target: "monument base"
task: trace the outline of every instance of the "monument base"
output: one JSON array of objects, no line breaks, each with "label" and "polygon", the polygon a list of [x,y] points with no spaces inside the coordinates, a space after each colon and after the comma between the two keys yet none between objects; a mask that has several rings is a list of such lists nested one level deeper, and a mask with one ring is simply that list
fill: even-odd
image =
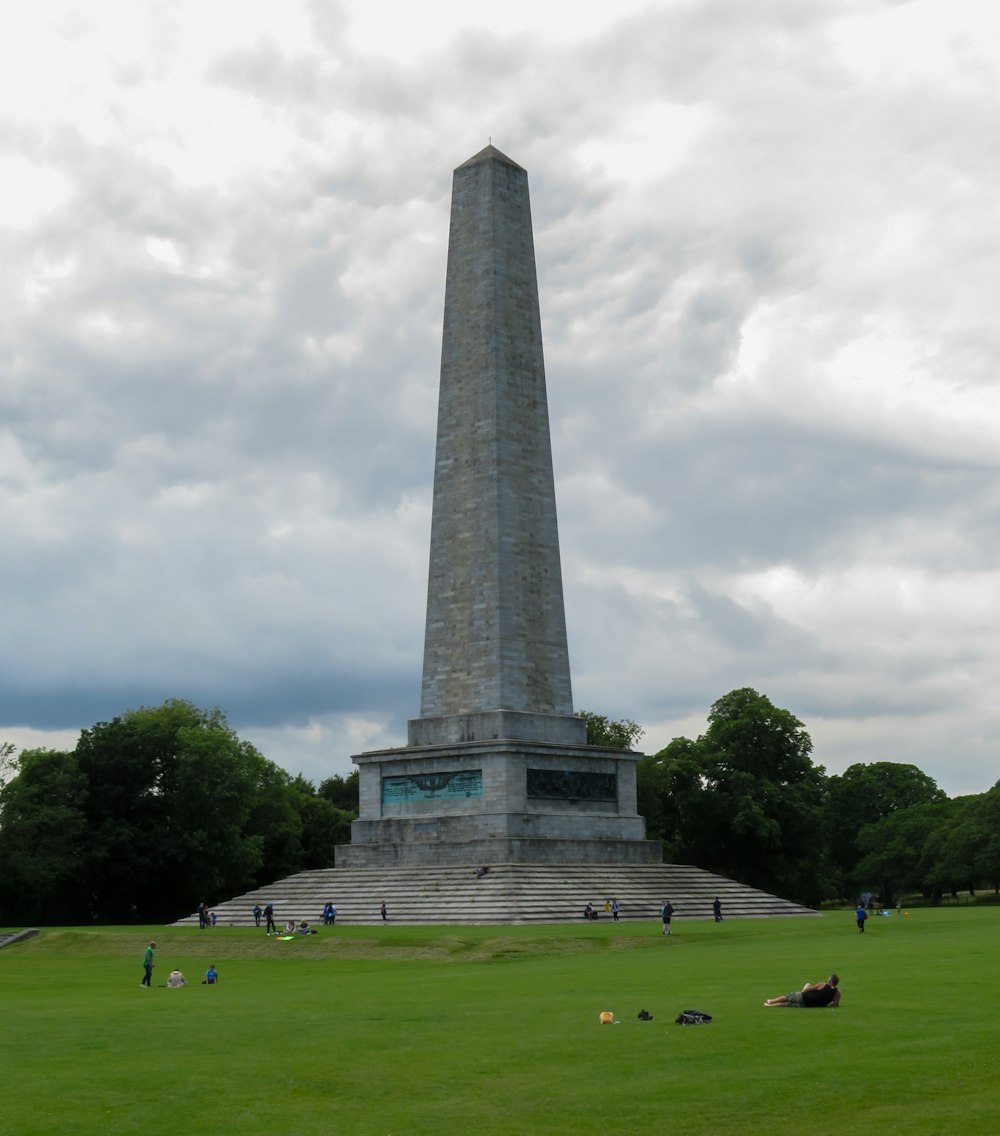
[{"label": "monument base", "polygon": [[635,768],[642,755],[597,747],[508,739],[488,740],[364,753],[351,759],[359,766],[359,818],[352,823],[352,844],[336,848],[336,867],[525,863],[654,864],[662,862],[660,843],[646,840],[644,820],[637,814]]},{"label": "monument base", "polygon": [[541,865],[592,865],[609,866],[655,865],[663,863],[660,842],[643,840],[562,840],[545,838],[533,839],[488,839],[456,843],[429,838],[422,839],[336,846],[335,855],[336,868],[363,868],[501,865],[506,864]]}]

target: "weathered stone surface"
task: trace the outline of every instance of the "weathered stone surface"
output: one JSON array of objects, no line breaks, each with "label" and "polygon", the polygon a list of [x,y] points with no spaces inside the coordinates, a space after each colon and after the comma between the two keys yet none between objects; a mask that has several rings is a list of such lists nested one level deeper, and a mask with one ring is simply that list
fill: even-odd
[{"label": "weathered stone surface", "polygon": [[[352,866],[305,872],[213,906],[223,926],[253,927],[252,906],[273,902],[279,922],[289,918],[317,922],[324,905],[331,900],[337,904],[337,927],[320,930],[321,934],[336,935],[341,924],[381,924],[380,903],[386,902],[389,924],[529,924],[581,922],[584,905],[590,901],[605,920],[604,901],[617,898],[622,922],[648,921],[650,934],[660,936],[659,907],[669,897],[681,935],[688,919],[712,920],[714,897],[721,898],[725,919],[814,916],[815,911],[687,865],[638,865],[631,862],[596,864],[574,857],[559,863],[514,858],[505,864],[467,851],[463,859],[444,866],[434,859],[402,867],[391,862],[357,868]],[[486,862],[492,867],[486,878],[477,879],[473,866]],[[177,924],[197,926],[197,914],[193,912]]]},{"label": "weathered stone surface", "polygon": [[[527,173],[491,145],[455,170],[446,285],[428,593],[420,719],[410,723],[409,744],[432,744],[467,739],[460,735],[536,738],[550,723],[533,723],[530,715],[561,716],[562,741],[585,742],[585,727],[573,714],[540,319]],[[500,732],[476,722],[477,716],[510,711]]]},{"label": "weathered stone surface", "polygon": [[644,840],[644,823],[636,811],[635,755],[586,746],[586,723],[573,713],[541,332],[527,174],[491,145],[455,170],[446,288],[425,641],[420,717],[409,721],[407,748],[358,755],[352,759],[360,768],[360,813],[352,828],[352,844],[337,849],[338,868],[473,863],[564,863],[649,864],[661,860],[660,844]]}]

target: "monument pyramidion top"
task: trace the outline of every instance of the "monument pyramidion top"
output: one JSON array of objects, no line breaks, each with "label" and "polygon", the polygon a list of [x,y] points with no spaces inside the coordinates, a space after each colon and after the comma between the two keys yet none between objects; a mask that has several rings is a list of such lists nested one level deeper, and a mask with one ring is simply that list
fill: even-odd
[{"label": "monument pyramidion top", "polygon": [[483,149],[458,166],[457,169],[461,169],[475,165],[490,160],[494,160],[499,161],[512,167],[519,170],[524,170],[521,166],[491,144]]}]

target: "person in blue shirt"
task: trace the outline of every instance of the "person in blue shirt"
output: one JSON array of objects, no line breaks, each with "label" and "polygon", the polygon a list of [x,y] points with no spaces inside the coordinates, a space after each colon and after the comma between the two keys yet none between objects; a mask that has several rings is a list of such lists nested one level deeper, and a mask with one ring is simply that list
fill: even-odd
[{"label": "person in blue shirt", "polygon": [[855,913],[858,929],[860,933],[864,933],[865,929],[865,923],[867,919],[867,911],[863,903],[859,903]]},{"label": "person in blue shirt", "polygon": [[219,976],[214,964],[210,964],[203,980],[202,984],[217,984],[219,981]]},{"label": "person in blue shirt", "polygon": [[671,924],[672,916],[675,910],[669,900],[665,900],[661,908],[661,919],[663,928],[662,935],[671,935]]}]

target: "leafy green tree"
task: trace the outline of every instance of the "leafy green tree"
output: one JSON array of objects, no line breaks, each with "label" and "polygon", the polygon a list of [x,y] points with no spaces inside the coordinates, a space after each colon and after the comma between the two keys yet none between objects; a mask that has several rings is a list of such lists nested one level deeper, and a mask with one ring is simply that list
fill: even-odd
[{"label": "leafy green tree", "polygon": [[891,904],[898,895],[907,890],[917,890],[928,896],[940,898],[940,891],[932,877],[932,870],[945,829],[954,817],[955,809],[953,802],[946,800],[916,805],[897,810],[861,830],[857,838],[861,857],[856,871],[866,882],[866,889],[875,890],[885,904]]},{"label": "leafy green tree", "polygon": [[587,725],[587,744],[623,751],[631,751],[643,734],[643,729],[634,722],[628,719],[612,720],[605,716],[587,711],[577,711],[577,715],[585,720]]},{"label": "leafy green tree", "polygon": [[255,874],[255,882],[259,884],[269,883],[295,873],[303,867],[303,821],[291,788],[292,779],[287,772],[256,754],[259,759],[255,766],[253,778],[253,789],[249,799],[249,815],[246,830],[260,838],[262,851],[261,862]]},{"label": "leafy green tree", "polygon": [[263,863],[266,838],[251,824],[255,808],[269,783],[281,783],[286,776],[229,728],[221,711],[203,711],[186,702],[172,699],[159,707],[138,709],[83,731],[75,752],[86,786],[84,856],[89,897],[96,917],[104,920],[167,919],[192,909],[198,901],[236,892],[252,885]]},{"label": "leafy green tree", "polygon": [[332,868],[335,862],[335,849],[337,845],[350,842],[350,825],[358,811],[349,811],[339,808],[323,791],[323,787],[336,780],[343,786],[343,778],[329,779],[321,784],[319,792],[308,780],[299,775],[290,782],[289,789],[301,823],[301,869]]},{"label": "leafy green tree", "polygon": [[30,751],[22,755],[15,774],[0,792],[0,906],[8,914],[16,910],[33,919],[98,919],[102,921],[168,921],[192,910],[200,900],[210,903],[310,867],[332,866],[334,845],[349,842],[351,821],[356,817],[357,776],[330,779],[319,794],[303,776],[293,778],[236,735],[220,710],[204,711],[183,700],[171,700],[158,707],[130,711],[83,731],[73,753]]},{"label": "leafy green tree", "polygon": [[811,739],[798,719],[750,687],[732,691],[712,704],[707,732],[696,740],[674,739],[641,774],[645,792],[654,779],[661,795],[656,819],[671,858],[682,859],[748,884],[804,902],[817,903],[823,898],[826,876],[821,833],[824,771],[811,763]]},{"label": "leafy green tree", "polygon": [[6,916],[29,922],[74,922],[87,915],[81,873],[80,847],[85,826],[83,807],[86,790],[74,753],[37,749],[21,752],[17,774],[0,789],[0,910]]},{"label": "leafy green tree", "polygon": [[359,770],[355,769],[346,776],[335,775],[322,781],[318,789],[318,795],[324,798],[343,812],[353,813],[352,819],[356,819],[359,809]]},{"label": "leafy green tree", "polygon": [[954,892],[960,888],[972,891],[985,885],[1000,893],[1000,782],[986,793],[957,798],[952,803],[954,811],[947,826],[935,830],[935,838],[930,850],[930,886],[935,890]]},{"label": "leafy green tree", "polygon": [[980,836],[972,817],[973,807],[969,797],[952,801],[948,822],[943,825],[934,825],[928,834],[921,865],[922,889],[925,893],[937,896],[947,892],[957,895],[959,888],[974,894],[979,882],[976,867],[976,851]]},{"label": "leafy green tree", "polygon": [[662,841],[665,861],[670,862],[697,862],[695,858],[699,855],[698,836],[705,811],[704,785],[702,756],[698,742],[682,737],[673,739],[663,750],[640,759],[637,769],[637,796],[638,812],[645,818],[647,837]]},{"label": "leafy green tree", "polygon": [[856,870],[861,854],[858,848],[858,835],[862,829],[900,810],[916,805],[944,801],[946,796],[933,779],[911,764],[883,762],[853,764],[840,775],[833,775],[827,779],[827,800],[825,810],[829,850],[838,893],[843,898],[854,896],[869,884]]},{"label": "leafy green tree", "polygon": [[1000,781],[989,790],[973,801],[967,815],[971,831],[974,874],[977,881],[990,886],[996,892],[1000,893]]}]

